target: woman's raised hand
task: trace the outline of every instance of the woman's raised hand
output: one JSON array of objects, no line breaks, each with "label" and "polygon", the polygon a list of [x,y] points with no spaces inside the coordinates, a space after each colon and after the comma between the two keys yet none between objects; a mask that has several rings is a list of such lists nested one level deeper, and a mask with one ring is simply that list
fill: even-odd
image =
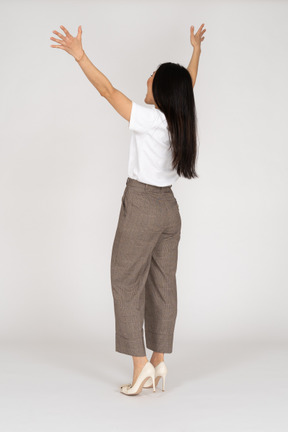
[{"label": "woman's raised hand", "polygon": [[190,28],[190,41],[192,45],[194,48],[198,46],[199,47],[201,46],[201,42],[206,38],[202,35],[205,33],[206,29],[202,30],[205,24],[202,24],[199,28],[196,34],[194,36],[194,28],[193,24]]},{"label": "woman's raised hand", "polygon": [[80,25],[78,28],[78,33],[76,37],[73,37],[66,28],[62,25],[60,27],[63,31],[65,33],[65,37],[60,33],[54,30],[53,33],[54,33],[60,37],[62,39],[58,39],[51,37],[49,39],[53,40],[61,45],[50,45],[52,46],[50,47],[63,49],[75,58],[76,60],[81,57],[83,53],[82,42],[81,37],[82,39],[82,28]]}]

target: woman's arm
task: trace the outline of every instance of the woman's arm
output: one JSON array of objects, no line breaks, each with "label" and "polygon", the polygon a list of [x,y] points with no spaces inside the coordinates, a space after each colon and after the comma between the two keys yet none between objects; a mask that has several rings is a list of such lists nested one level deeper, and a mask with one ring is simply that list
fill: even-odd
[{"label": "woman's arm", "polygon": [[78,33],[76,37],[73,37],[64,26],[60,26],[64,32],[65,36],[56,31],[52,31],[62,39],[56,39],[52,37],[50,39],[59,43],[61,45],[50,45],[54,48],[59,48],[64,50],[74,57],[91,83],[96,87],[101,96],[105,97],[109,103],[113,106],[118,113],[129,122],[132,108],[132,101],[128,98],[120,91],[114,88],[106,76],[94,66],[94,64],[90,61],[82,47],[82,29],[80,25],[78,28]]},{"label": "woman's arm", "polygon": [[202,24],[199,28],[196,34],[194,36],[194,26],[190,26],[190,42],[194,49],[193,48],[193,53],[189,64],[187,68],[191,76],[192,80],[193,87],[195,86],[196,78],[198,71],[198,67],[201,50],[201,42],[206,38],[202,36],[205,33],[206,29],[202,30],[205,24]]},{"label": "woman's arm", "polygon": [[187,68],[191,76],[192,80],[193,87],[195,86],[196,78],[198,70],[198,67],[201,50],[200,45],[199,47],[195,47],[193,50],[193,53],[189,64]]},{"label": "woman's arm", "polygon": [[54,48],[59,48],[64,50],[74,57],[91,83],[94,85],[99,92],[101,96],[111,92],[113,87],[108,79],[101,71],[97,69],[89,59],[84,51],[82,47],[82,29],[80,25],[78,28],[78,33],[76,37],[73,37],[63,25],[60,26],[64,32],[65,36],[56,31],[52,31],[62,39],[56,39],[52,37],[49,39],[56,41],[61,45],[50,45]]},{"label": "woman's arm", "polygon": [[101,96],[104,96],[112,91],[113,87],[111,83],[107,77],[98,69],[94,66],[94,65],[89,59],[84,51],[83,52],[79,60],[75,59],[79,64],[84,73],[89,80],[93,85],[97,89]]}]

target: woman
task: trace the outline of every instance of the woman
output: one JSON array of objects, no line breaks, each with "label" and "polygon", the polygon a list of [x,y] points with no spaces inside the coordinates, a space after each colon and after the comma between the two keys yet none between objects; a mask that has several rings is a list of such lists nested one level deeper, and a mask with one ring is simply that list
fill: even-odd
[{"label": "woman", "polygon": [[[111,280],[114,305],[116,352],[132,355],[134,367],[132,384],[121,385],[120,390],[125,395],[138,395],[144,387],[154,389],[162,376],[162,390],[165,390],[165,379],[168,369],[164,362],[164,353],[172,353],[174,330],[177,312],[177,299],[176,276],[178,249],[181,231],[181,219],[178,205],[171,188],[180,176],[190,179],[198,176],[195,170],[195,163],[197,154],[196,129],[196,114],[193,90],[195,84],[204,31],[202,24],[194,36],[194,26],[190,26],[190,41],[194,49],[188,68],[171,62],[161,64],[148,79],[145,101],[153,109],[136,104],[113,86],[104,74],[92,64],[82,47],[82,29],[79,25],[77,37],[73,37],[64,26],[59,26],[66,35],[53,31],[61,39],[49,38],[60,44],[50,47],[63,49],[75,58],[89,80],[103,96],[129,124],[129,128],[132,132],[129,157],[128,176],[123,196],[111,257]],[[143,335],[143,320],[145,320],[146,346],[154,352],[149,362],[146,356]]]}]

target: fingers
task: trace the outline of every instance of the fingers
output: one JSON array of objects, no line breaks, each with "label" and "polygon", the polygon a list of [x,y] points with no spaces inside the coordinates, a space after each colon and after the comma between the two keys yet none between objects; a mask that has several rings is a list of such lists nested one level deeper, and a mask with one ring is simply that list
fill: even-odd
[{"label": "fingers", "polygon": [[63,30],[67,37],[72,37],[72,36],[66,28],[62,25],[59,27]]},{"label": "fingers", "polygon": [[63,35],[60,33],[56,31],[53,31],[53,33],[60,37],[60,39],[61,37],[63,41],[65,39]]},{"label": "fingers", "polygon": [[200,26],[196,34],[199,35],[203,36],[202,35],[206,32],[206,30],[205,28],[202,32],[201,29],[201,27],[205,25],[203,23],[202,26]]},{"label": "fingers", "polygon": [[[201,32],[205,24],[204,23],[199,27],[198,32]],[[205,30],[204,29],[204,31],[205,31]]]},{"label": "fingers", "polygon": [[[206,30],[205,28],[202,32],[202,30],[205,24],[203,23],[199,28],[196,34],[197,35],[201,34],[201,37],[206,31]],[[191,24],[190,29],[191,35],[194,31],[194,26],[192,25]]]},{"label": "fingers", "polygon": [[77,38],[80,39],[82,34],[82,26],[79,26],[78,29]]},{"label": "fingers", "polygon": [[52,37],[50,37],[50,39],[61,44],[63,44],[63,41]]}]

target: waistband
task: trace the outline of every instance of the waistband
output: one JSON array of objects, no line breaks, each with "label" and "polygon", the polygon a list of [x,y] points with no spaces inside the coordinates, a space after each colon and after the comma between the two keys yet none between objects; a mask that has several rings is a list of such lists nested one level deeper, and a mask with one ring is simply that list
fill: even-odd
[{"label": "waistband", "polygon": [[160,186],[152,185],[144,183],[132,178],[128,177],[125,185],[136,189],[140,191],[147,192],[149,191],[154,192],[164,193],[167,192],[171,192],[171,189],[172,185],[164,186]]}]

